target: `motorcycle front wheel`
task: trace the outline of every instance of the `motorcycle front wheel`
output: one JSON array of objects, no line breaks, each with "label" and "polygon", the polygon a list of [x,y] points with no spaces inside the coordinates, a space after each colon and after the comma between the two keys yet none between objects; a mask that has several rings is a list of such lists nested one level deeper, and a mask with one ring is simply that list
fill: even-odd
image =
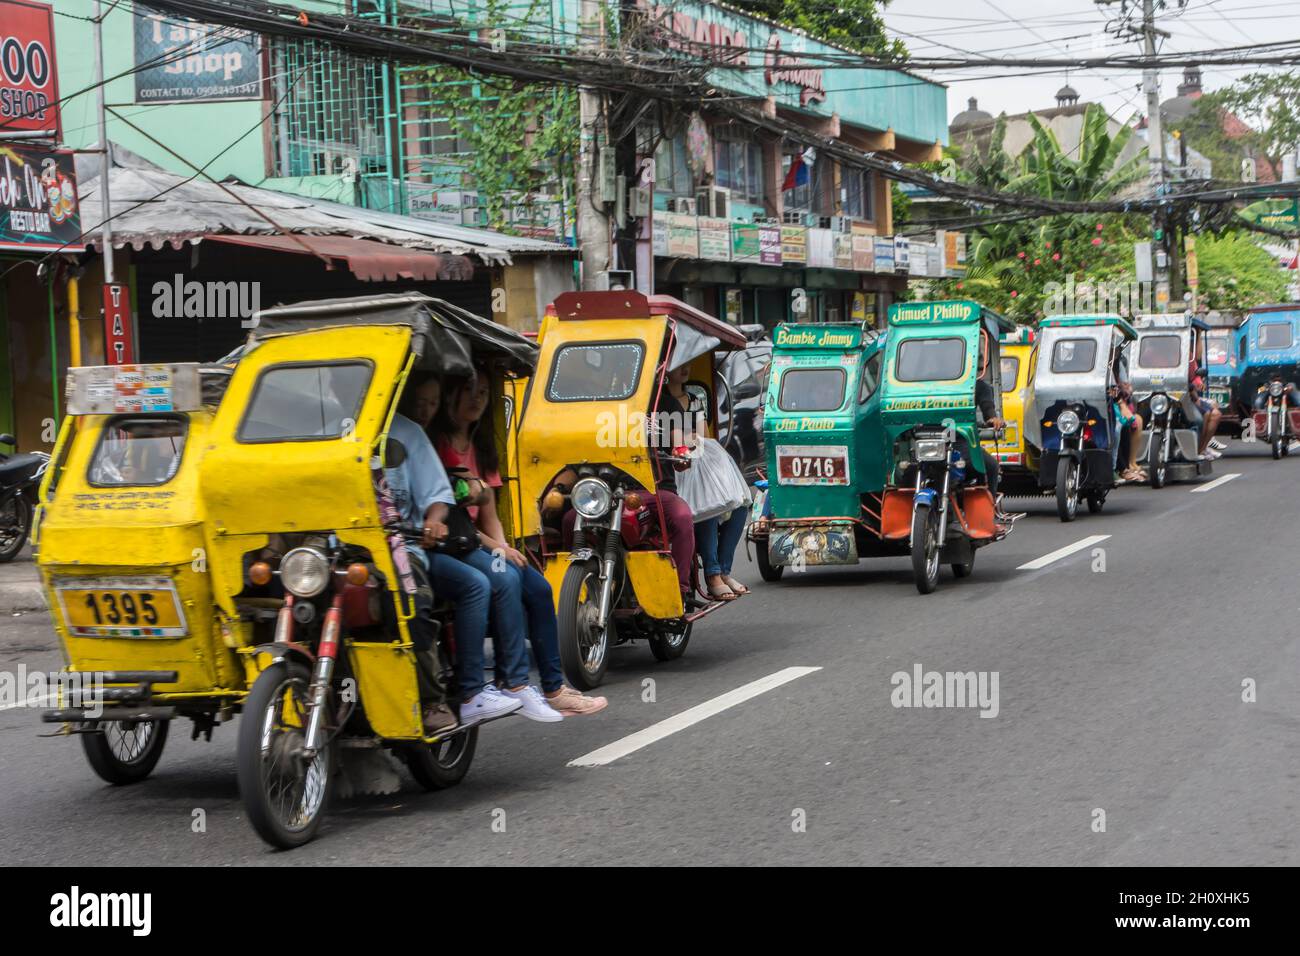
[{"label": "motorcycle front wheel", "polygon": [[31,527],[32,509],[28,501],[20,495],[16,495],[0,506],[0,563],[6,563],[13,560],[22,549],[26,541]]},{"label": "motorcycle front wheel", "polygon": [[253,828],[267,843],[284,850],[301,846],[314,839],[327,806],[335,777],[335,763],[332,743],[321,749],[309,762],[301,754],[308,722],[310,673],[303,663],[281,659],[259,674],[244,704],[237,749],[237,776],[241,797]]},{"label": "motorcycle front wheel", "polygon": [[1167,459],[1164,434],[1160,430],[1152,433],[1151,441],[1149,480],[1151,488],[1160,489],[1166,484],[1167,472]]},{"label": "motorcycle front wheel", "polygon": [[1067,457],[1061,457],[1058,461],[1056,481],[1056,492],[1058,515],[1062,522],[1069,522],[1074,520],[1077,514],[1078,504],[1078,482],[1079,466]]},{"label": "motorcycle front wheel", "polygon": [[936,589],[938,582],[940,559],[940,544],[938,540],[938,518],[929,505],[920,504],[914,510],[912,528],[912,563],[916,588],[922,594],[930,594]]},{"label": "motorcycle front wheel", "polygon": [[603,629],[598,626],[600,579],[599,562],[594,558],[584,562],[570,564],[563,579],[558,604],[557,620],[560,655],[564,673],[578,690],[592,690],[599,686],[607,668],[613,622],[609,620]]}]

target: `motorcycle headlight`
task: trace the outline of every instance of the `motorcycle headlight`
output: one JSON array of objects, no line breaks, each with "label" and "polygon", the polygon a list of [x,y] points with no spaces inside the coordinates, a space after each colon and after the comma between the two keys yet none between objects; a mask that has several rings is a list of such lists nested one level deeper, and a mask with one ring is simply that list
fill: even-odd
[{"label": "motorcycle headlight", "polygon": [[602,517],[608,512],[612,499],[611,489],[603,480],[596,478],[583,478],[575,484],[571,493],[571,501],[578,514],[587,519],[594,519]]},{"label": "motorcycle headlight", "polygon": [[918,462],[931,461],[943,461],[946,456],[946,441],[942,439],[922,439],[914,442],[914,452],[915,458]]},{"label": "motorcycle headlight", "polygon": [[1282,395],[1284,387],[1281,382],[1274,381],[1269,384],[1269,394],[1274,397],[1278,397]]},{"label": "motorcycle headlight", "polygon": [[1065,409],[1058,414],[1057,419],[1057,425],[1059,432],[1063,435],[1071,435],[1078,431],[1080,424],[1080,419],[1078,414],[1072,409]]},{"label": "motorcycle headlight", "polygon": [[325,589],[329,580],[330,565],[326,556],[316,549],[306,547],[293,549],[285,555],[280,564],[280,573],[281,581],[286,590],[298,597],[305,598],[314,597]]},{"label": "motorcycle headlight", "polygon": [[1161,415],[1165,413],[1169,406],[1169,401],[1166,395],[1160,394],[1151,396],[1150,405],[1151,412],[1156,415]]}]

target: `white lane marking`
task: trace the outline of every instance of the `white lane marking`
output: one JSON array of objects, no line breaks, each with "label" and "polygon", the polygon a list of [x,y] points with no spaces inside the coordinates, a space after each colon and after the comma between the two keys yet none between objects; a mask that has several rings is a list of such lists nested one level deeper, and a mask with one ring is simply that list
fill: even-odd
[{"label": "white lane marking", "polygon": [[47,694],[29,701],[24,700],[13,703],[4,704],[0,704],[0,712],[26,707],[39,707],[47,704],[56,702],[57,695],[53,694]]},{"label": "white lane marking", "polygon": [[1192,493],[1202,493],[1207,492],[1228,482],[1241,476],[1241,473],[1228,473],[1210,482],[1191,489]]},{"label": "white lane marking", "polygon": [[1111,535],[1093,535],[1061,548],[1041,557],[1020,565],[1016,570],[1036,570],[1047,566],[1061,559],[1109,538]]},{"label": "white lane marking", "polygon": [[821,667],[789,667],[775,673],[742,686],[691,708],[569,762],[569,767],[589,767],[606,765],[719,713],[789,682],[822,669]]}]

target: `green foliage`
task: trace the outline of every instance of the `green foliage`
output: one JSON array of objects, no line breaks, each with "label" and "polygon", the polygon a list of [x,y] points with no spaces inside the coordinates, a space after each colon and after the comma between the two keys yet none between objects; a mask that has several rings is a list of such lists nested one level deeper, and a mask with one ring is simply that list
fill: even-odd
[{"label": "green foliage", "polygon": [[1216,99],[1224,108],[1238,116],[1258,132],[1257,143],[1272,166],[1279,170],[1283,155],[1294,150],[1300,138],[1300,74],[1291,71],[1267,73],[1254,73],[1243,77],[1218,93]]},{"label": "green foliage", "polygon": [[1239,311],[1263,303],[1285,301],[1288,282],[1287,273],[1279,267],[1276,257],[1248,236],[1240,233],[1230,233],[1219,237],[1199,236],[1196,245],[1201,299],[1213,309]]},{"label": "green foliage", "polygon": [[[560,195],[560,183],[572,165],[579,124],[578,99],[576,88],[521,83],[506,77],[484,75],[447,67],[429,67],[425,72],[432,87],[450,101],[448,123],[461,145],[462,183],[476,190],[489,228],[505,232],[520,232],[507,213],[512,209],[530,210],[538,194]],[[549,9],[537,0],[522,14],[508,10],[508,0],[489,0],[486,9],[474,22],[483,30],[497,30],[508,51],[512,43],[527,41],[535,17],[549,17]],[[571,202],[564,219],[572,223],[574,216]]]},{"label": "green foliage", "polygon": [[[1076,285],[1133,281],[1133,242],[1144,237],[1148,227],[1143,217],[1116,215],[1063,215],[1017,222],[994,223],[974,229],[968,240],[969,271],[964,279],[944,281],[948,294],[970,296],[1011,317],[1030,322],[1041,315],[1052,287],[1072,279]],[[988,148],[982,152],[972,143],[960,153],[957,180],[992,190],[1070,201],[1087,201],[1113,197],[1142,178],[1145,168],[1141,154],[1120,162],[1133,133],[1127,126],[1110,135],[1105,111],[1093,103],[1086,110],[1078,155],[1063,150],[1055,135],[1032,116],[1028,118],[1035,136],[1022,154],[1013,160],[1003,149],[1007,117],[999,116],[990,132]]]},{"label": "green foliage", "polygon": [[1186,146],[1198,152],[1211,161],[1211,174],[1215,179],[1236,181],[1240,179],[1242,157],[1263,157],[1264,152],[1259,134],[1252,132],[1240,137],[1230,137],[1223,131],[1223,116],[1225,109],[1223,91],[1217,91],[1201,97],[1186,118],[1170,127],[1179,133]]},{"label": "green foliage", "polygon": [[806,31],[809,36],[857,51],[873,55],[904,58],[908,52],[901,40],[888,38],[880,12],[890,0],[732,0],[731,5],[746,12]]}]

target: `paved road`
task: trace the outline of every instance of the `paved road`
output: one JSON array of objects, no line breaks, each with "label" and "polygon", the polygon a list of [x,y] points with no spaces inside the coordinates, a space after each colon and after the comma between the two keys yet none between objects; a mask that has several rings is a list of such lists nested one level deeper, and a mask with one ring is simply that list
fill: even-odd
[{"label": "paved road", "polygon": [[[1295,587],[1298,461],[1271,462],[1259,446],[1235,444],[1215,472],[1240,476],[1196,493],[1190,485],[1117,490],[1102,514],[1061,525],[1044,498],[1006,541],[980,552],[972,579],[956,582],[947,571],[935,595],[917,595],[906,560],[892,560],[759,582],[752,564],[741,571],[755,593],[700,624],[684,659],[658,666],[643,646],[617,651],[605,689],[611,708],[596,717],[543,726],[512,718],[484,729],[471,775],[454,791],[425,795],[410,782],[396,795],[350,799],[337,804],[317,842],[291,854],[269,852],[246,825],[234,781],[234,727],[220,728],[212,743],[190,742],[178,726],[155,776],[136,788],[108,788],[90,773],[74,740],[44,739],[30,710],[0,711],[0,860],[50,863],[117,861],[194,864],[411,863],[1270,864],[1299,864],[1300,598]],[[983,719],[978,708],[896,708],[890,675],[922,670],[998,672],[997,716]],[[599,767],[568,764],[661,722],[791,668],[814,668]],[[43,613],[0,621],[0,669],[56,667],[60,660]],[[1106,538],[1040,568],[1020,567],[1095,534]],[[206,812],[206,833],[191,832],[196,808]],[[1256,702],[1242,702],[1245,680],[1255,682]],[[1094,832],[1098,809],[1105,812],[1105,832]]]}]

